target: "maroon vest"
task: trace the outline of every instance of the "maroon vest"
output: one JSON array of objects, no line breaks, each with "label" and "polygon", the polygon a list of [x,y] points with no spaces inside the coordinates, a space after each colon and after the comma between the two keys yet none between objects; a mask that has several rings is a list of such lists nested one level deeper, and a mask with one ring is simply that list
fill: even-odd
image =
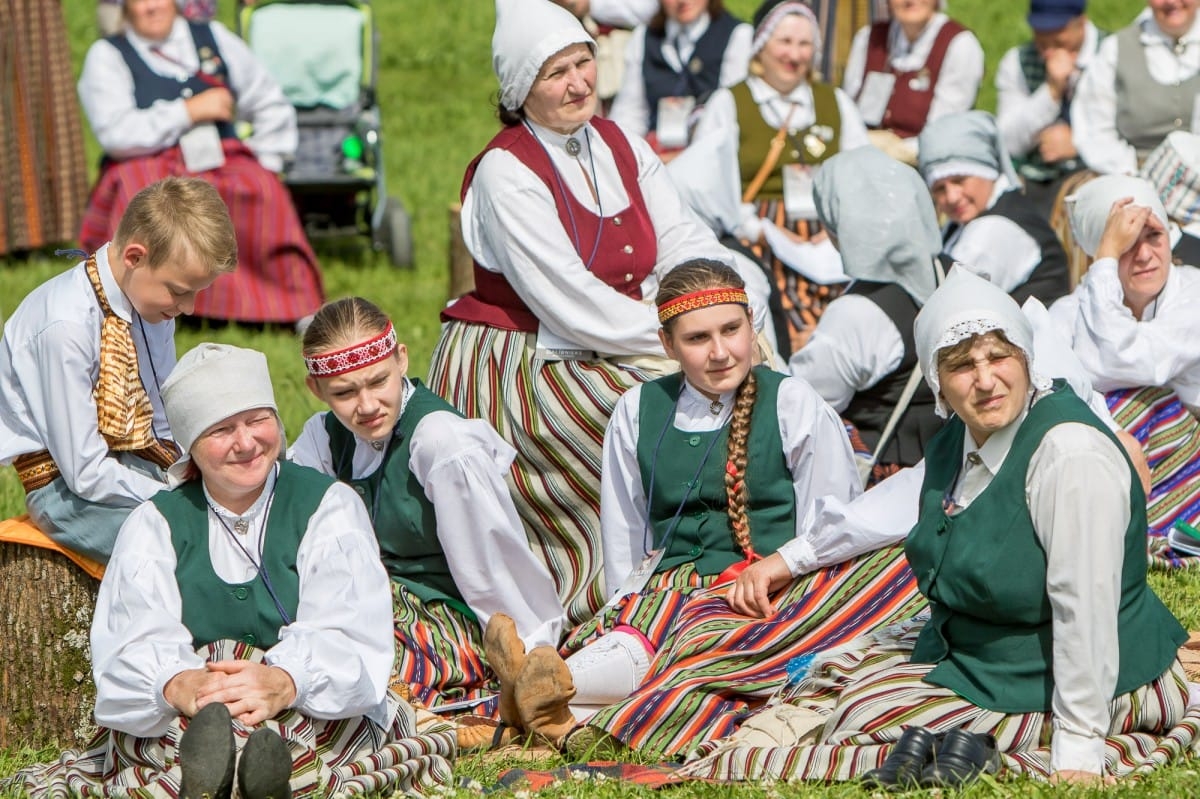
[{"label": "maroon vest", "polygon": [[[641,283],[654,268],[657,258],[657,238],[638,183],[638,165],[632,149],[616,124],[601,118],[594,118],[590,124],[612,151],[630,206],[612,215],[600,218],[580,204],[558,179],[548,154],[525,124],[502,129],[466,169],[460,197],[465,198],[480,160],[491,149],[508,150],[541,179],[555,200],[560,222],[569,237],[577,230],[575,245],[581,260],[586,262],[599,231],[599,244],[591,268],[592,274],[617,291],[634,299],[641,299]],[[502,273],[489,271],[476,263],[474,267],[475,288],[442,311],[440,319],[478,323],[513,331],[534,332],[538,331],[538,319],[514,290]]]},{"label": "maroon vest", "polygon": [[[967,28],[951,19],[947,19],[935,38],[932,48],[921,69],[913,71],[897,71],[890,67],[888,45],[889,22],[880,22],[872,25],[869,37],[865,74],[871,72],[892,73],[896,78],[892,93],[879,127],[893,132],[902,138],[916,136],[923,128],[927,118],[942,65],[951,40]],[[925,90],[914,89],[911,83],[921,77],[924,72]]]}]

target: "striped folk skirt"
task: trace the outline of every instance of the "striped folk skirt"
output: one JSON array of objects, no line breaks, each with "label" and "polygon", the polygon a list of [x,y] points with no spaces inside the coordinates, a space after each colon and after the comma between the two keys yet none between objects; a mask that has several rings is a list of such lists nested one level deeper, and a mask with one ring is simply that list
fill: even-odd
[{"label": "striped folk skirt", "polygon": [[599,494],[603,435],[617,399],[628,389],[651,378],[649,374],[604,360],[580,361],[546,361],[534,358],[536,335],[451,320],[446,324],[433,356],[427,385],[467,416],[487,420],[518,453],[511,470],[513,498],[534,551],[547,564],[572,625],[590,618],[604,603],[599,517]]},{"label": "striped folk skirt", "polygon": [[0,80],[0,255],[73,241],[77,232],[88,180],[79,107],[71,61],[71,51],[61,3],[38,0],[12,0],[0,4],[0,23],[2,76]]},{"label": "striped folk skirt", "polygon": [[1163,569],[1200,567],[1200,557],[1185,555],[1170,548],[1165,537],[1177,521],[1200,527],[1200,423],[1169,389],[1149,387],[1116,390],[1106,393],[1106,401],[1115,420],[1141,443],[1151,470],[1151,490],[1147,499],[1147,511],[1150,539],[1148,547],[1150,566]]},{"label": "striped folk skirt", "polygon": [[[454,731],[416,733],[413,709],[393,695],[389,695],[390,725],[385,731],[363,717],[332,721],[310,718],[290,708],[262,725],[278,731],[292,753],[293,771],[290,784],[293,798],[371,793],[420,792],[422,788],[451,783],[451,761],[457,752]],[[178,797],[181,774],[177,750],[186,725],[180,717],[161,738],[148,739],[102,728],[85,751],[67,751],[56,762],[25,768],[0,783],[0,789],[23,789],[34,799],[83,795],[107,797]],[[229,659],[262,660],[263,651],[224,640],[199,651],[209,661]],[[234,721],[235,744],[240,750],[252,730]]]},{"label": "striped folk skirt", "polygon": [[[826,717],[816,742],[779,746],[746,745],[733,738],[700,746],[682,772],[690,777],[732,780],[840,781],[853,779],[880,765],[905,729],[916,724],[941,733],[956,728],[995,735],[1006,771],[1045,779],[1050,773],[1051,713],[1005,714],[976,707],[947,689],[923,681],[932,665],[911,663],[909,659],[923,620],[881,630],[837,651],[820,654],[807,677],[781,692],[772,702],[808,708]],[[1113,700],[1111,724],[1105,747],[1105,774],[1120,776],[1145,772],[1187,756],[1200,734],[1200,708],[1187,709],[1188,685],[1179,661],[1155,681]]]},{"label": "striped folk skirt", "polygon": [[[228,140],[223,141],[226,162],[222,167],[194,175],[212,183],[227,206],[235,229],[238,249],[238,267],[233,273],[222,275],[196,297],[194,316],[237,321],[291,324],[317,311],[324,299],[322,280],[318,265],[287,190],[278,177],[261,166],[246,145]],[[81,245],[92,253],[112,238],[128,203],[139,190],[167,176],[192,176],[186,169],[178,146],[156,154],[115,162],[103,169],[88,202],[80,235]]]},{"label": "striped folk skirt", "polygon": [[630,697],[597,713],[587,723],[604,730],[637,750],[672,755],[688,751],[697,743],[731,734],[748,712],[764,704],[787,680],[786,666],[793,657],[838,646],[876,628],[909,618],[926,606],[898,544],[804,576],[775,596],[776,613],[763,620],[735,614],[725,599],[728,583],[706,590],[688,585],[699,581],[694,574],[660,575],[654,589],[628,597],[604,615],[594,629],[585,626],[568,640],[567,648],[583,643],[589,635],[611,631],[612,627],[624,623],[641,631],[657,648],[644,682]]},{"label": "striped folk skirt", "polygon": [[443,704],[486,700],[461,711],[498,719],[497,698],[499,688],[496,676],[485,662],[481,627],[475,618],[444,602],[424,602],[398,582],[392,582],[396,659],[393,685],[405,685],[415,703],[434,710]]}]

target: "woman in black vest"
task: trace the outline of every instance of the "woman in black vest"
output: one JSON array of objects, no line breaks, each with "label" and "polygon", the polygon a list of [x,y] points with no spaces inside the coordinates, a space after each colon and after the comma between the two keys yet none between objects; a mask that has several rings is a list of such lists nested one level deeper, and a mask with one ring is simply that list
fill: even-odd
[{"label": "woman in black vest", "polygon": [[[1032,330],[1018,306],[998,288],[964,270],[954,269],[921,310],[914,331],[922,368],[942,415],[954,414],[927,447],[923,468],[906,471],[863,495],[856,513],[845,514],[836,559],[905,536],[905,553],[930,608],[930,616],[863,638],[860,646],[830,652],[807,665],[785,702],[817,713],[822,725],[813,744],[800,744],[783,758],[749,746],[688,767],[690,777],[734,772],[744,779],[849,779],[862,776],[872,787],[958,787],[985,773],[1007,771],[1058,781],[1095,783],[1185,757],[1196,737],[1196,710],[1187,712],[1189,685],[1175,653],[1187,634],[1146,583],[1144,494],[1117,440],[1063,381],[1045,379],[1032,367]],[[879,495],[890,509],[891,535],[856,534],[852,524]],[[884,490],[893,481],[905,482],[909,472],[920,473],[920,487],[897,493]]]},{"label": "woman in black vest", "polygon": [[985,111],[967,111],[930,121],[920,134],[919,169],[931,191],[937,209],[949,220],[943,230],[944,253],[1000,287],[1021,304],[1031,295],[1047,306],[1071,290],[1065,251],[1047,220],[1023,194],[1021,180],[1015,172],[993,116]]},{"label": "woman in black vest", "polygon": [[407,374],[408,356],[388,317],[369,301],[354,296],[322,306],[305,332],[303,346],[308,388],[331,409],[312,416],[290,452],[292,460],[349,483],[366,503],[391,583],[396,645],[395,681],[405,685],[416,701],[429,707],[471,701],[457,735],[461,749],[492,742],[494,727],[485,717],[513,721],[512,711],[496,701],[496,676],[483,657],[483,630],[492,614],[503,613],[512,620],[525,648],[557,647],[566,616],[547,567],[534,556],[505,481],[516,452],[485,421],[467,418]]},{"label": "woman in black vest", "polygon": [[[387,690],[394,656],[388,582],[366,511],[353,489],[313,470],[282,461],[284,441],[265,356],[253,350],[205,342],[183,356],[162,386],[162,399],[175,439],[185,453],[169,473],[173,486],[133,510],[122,528],[98,594],[90,641],[96,690],[95,716],[104,733],[90,750],[18,773],[13,782],[37,795],[139,791],[183,797],[229,799],[237,761],[237,782],[243,799],[279,799],[327,790],[332,793],[413,789],[429,767],[447,769],[455,746],[448,736],[414,739],[416,724],[412,707]],[[386,746],[401,739],[435,754],[426,767]]]},{"label": "woman in black vest", "polygon": [[668,160],[687,144],[692,114],[715,89],[739,84],[747,74],[753,28],[725,10],[723,0],[663,0],[657,13],[649,23],[635,29],[625,52],[625,65],[621,89],[615,97],[609,117],[630,133],[645,137],[664,160]]}]

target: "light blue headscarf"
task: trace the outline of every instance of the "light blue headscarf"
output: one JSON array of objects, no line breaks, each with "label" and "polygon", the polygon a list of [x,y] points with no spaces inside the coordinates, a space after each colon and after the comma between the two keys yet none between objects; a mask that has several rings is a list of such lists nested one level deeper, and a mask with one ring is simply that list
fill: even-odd
[{"label": "light blue headscarf", "polygon": [[961,176],[976,176],[995,181],[1003,173],[1013,188],[1018,188],[1022,185],[1003,142],[994,115],[984,111],[968,111],[940,117],[927,123],[918,138],[918,168],[928,187],[943,178]]}]

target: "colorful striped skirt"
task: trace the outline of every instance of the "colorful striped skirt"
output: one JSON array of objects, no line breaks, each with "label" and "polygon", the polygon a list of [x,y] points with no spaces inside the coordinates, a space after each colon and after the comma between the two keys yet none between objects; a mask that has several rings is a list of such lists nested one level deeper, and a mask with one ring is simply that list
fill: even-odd
[{"label": "colorful striped skirt", "polygon": [[481,628],[475,618],[444,602],[424,602],[399,583],[392,582],[396,659],[393,684],[405,685],[414,701],[437,712],[439,705],[486,700],[462,709],[475,714],[497,718],[497,696],[499,688],[495,675],[485,662]]},{"label": "colorful striped skirt", "polygon": [[1169,548],[1166,536],[1177,521],[1200,527],[1200,422],[1183,405],[1170,389],[1149,387],[1116,390],[1106,393],[1106,400],[1115,421],[1141,443],[1151,470],[1151,490],[1147,499],[1147,511],[1150,539],[1148,549],[1150,565],[1156,569],[1200,568],[1200,557],[1186,555]]},{"label": "colorful striped skirt", "polygon": [[0,79],[0,255],[73,241],[78,227],[88,180],[79,107],[71,61],[71,50],[62,4],[33,0],[0,3],[0,27],[4,42],[0,54],[3,75]]},{"label": "colorful striped skirt", "polygon": [[[909,618],[926,606],[899,544],[805,575],[775,596],[776,613],[763,620],[734,613],[726,600],[727,584],[707,589],[685,587],[696,575],[660,576],[659,584],[669,587],[631,596],[611,610],[599,630],[580,629],[582,635],[612,630],[610,625],[629,624],[645,634],[657,648],[644,682],[630,697],[597,713],[587,723],[604,730],[635,749],[670,755],[685,752],[700,742],[729,735],[749,712],[765,703],[787,680],[786,664],[798,655],[825,650],[856,638],[870,630]],[[568,639],[568,646],[580,643],[580,634]]]},{"label": "colorful striped skirt", "polygon": [[[323,302],[322,280],[316,259],[287,190],[277,176],[263,168],[244,144],[227,140],[223,142],[226,161],[220,168],[193,175],[212,183],[227,206],[235,229],[238,249],[238,267],[233,273],[222,275],[196,297],[194,315],[198,317],[241,321],[291,324],[315,312]],[[113,163],[103,170],[89,199],[80,234],[81,246],[91,253],[111,239],[128,204],[139,190],[167,176],[191,176],[184,164],[179,146],[155,154]]]},{"label": "colorful striped skirt", "polygon": [[[311,718],[289,708],[261,725],[276,730],[286,743],[293,757],[293,772],[290,784],[293,798],[371,793],[418,792],[423,788],[451,783],[451,761],[457,752],[454,731],[417,733],[412,707],[389,694],[390,727],[384,730],[363,717],[334,721]],[[180,717],[161,738],[148,739],[102,728],[85,751],[67,751],[55,762],[25,768],[0,783],[0,789],[21,789],[34,799],[83,795],[107,797],[178,797],[181,774],[177,750],[186,725]],[[207,660],[246,659],[261,662],[263,651],[224,640],[199,651]],[[234,721],[235,744],[240,750],[252,730]]]},{"label": "colorful striped skirt", "polygon": [[604,603],[599,517],[599,495],[602,446],[605,428],[618,398],[628,389],[653,377],[636,369],[622,367],[606,360],[546,361],[535,358],[535,335],[453,320],[445,325],[433,356],[427,385],[467,416],[487,420],[518,453],[511,470],[513,498],[534,550],[548,566],[572,625],[590,618]]},{"label": "colorful striped skirt", "polygon": [[[771,712],[781,703],[810,709],[826,717],[816,742],[777,746],[749,745],[732,738],[708,743],[698,748],[682,772],[690,777],[732,780],[842,781],[853,779],[880,765],[905,729],[916,724],[940,733],[957,728],[995,735],[1007,772],[1045,778],[1050,772],[1051,713],[1005,714],[976,707],[947,689],[927,683],[923,678],[933,666],[908,660],[924,619],[886,628],[839,649],[819,655],[808,676],[785,688],[771,703]],[[1117,776],[1145,772],[1186,757],[1200,734],[1200,708],[1187,709],[1188,684],[1178,661],[1155,681],[1113,700],[1111,724],[1105,747],[1105,773]]]}]

